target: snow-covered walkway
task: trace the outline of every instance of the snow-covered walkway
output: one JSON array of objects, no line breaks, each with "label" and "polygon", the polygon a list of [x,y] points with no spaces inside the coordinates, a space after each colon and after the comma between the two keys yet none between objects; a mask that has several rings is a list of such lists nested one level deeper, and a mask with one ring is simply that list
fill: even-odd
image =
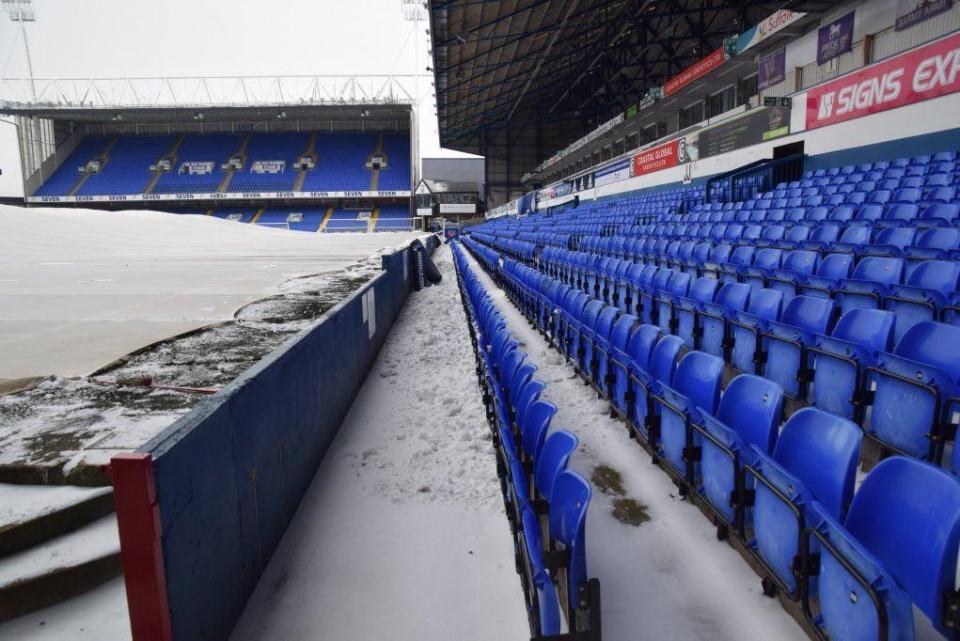
[{"label": "snow-covered walkway", "polygon": [[522,639],[529,635],[519,578],[515,570],[512,543],[497,484],[495,460],[474,371],[474,363],[449,248],[443,246],[434,256],[443,275],[443,283],[411,295],[234,632],[233,641],[340,639],[355,641]]},{"label": "snow-covered walkway", "polygon": [[[569,464],[588,479],[594,478],[594,492],[587,523],[587,559],[589,574],[600,579],[602,598],[602,630],[604,641],[727,640],[801,641],[807,638],[798,624],[775,601],[762,596],[759,578],[728,544],[717,541],[713,527],[696,507],[680,499],[673,484],[640,447],[629,438],[623,422],[609,417],[609,406],[578,378],[569,364],[535,331],[468,252],[470,263],[506,319],[515,339],[538,369],[536,376],[548,385],[542,398],[555,404],[559,410],[551,425],[577,433],[581,445]],[[595,471],[600,465],[608,486],[605,493],[599,486]],[[621,521],[613,516],[615,506],[620,508]],[[641,521],[638,525],[627,525],[630,520]]]}]

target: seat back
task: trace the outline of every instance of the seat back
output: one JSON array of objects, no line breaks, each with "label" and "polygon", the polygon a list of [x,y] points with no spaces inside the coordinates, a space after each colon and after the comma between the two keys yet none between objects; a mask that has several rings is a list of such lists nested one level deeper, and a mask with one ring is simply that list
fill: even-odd
[{"label": "seat back", "polygon": [[689,399],[693,407],[700,407],[712,414],[715,413],[720,394],[720,388],[723,375],[724,363],[722,359],[704,352],[696,351],[690,351],[678,363],[671,386],[675,391]]},{"label": "seat back", "polygon": [[630,338],[638,326],[640,320],[635,316],[626,314],[619,317],[614,324],[610,337],[610,341],[613,347],[622,351],[626,351]]},{"label": "seat back", "polygon": [[762,269],[776,269],[780,267],[782,255],[782,250],[773,248],[765,248],[758,251],[755,256],[753,266]]},{"label": "seat back", "polygon": [[698,302],[712,302],[719,286],[719,280],[705,277],[702,277],[695,280],[689,290],[688,294],[690,298]]},{"label": "seat back", "polygon": [[578,446],[578,440],[575,435],[565,430],[557,430],[550,433],[545,440],[539,456],[535,462],[534,475],[534,482],[535,486],[542,496],[549,502],[552,498],[554,485],[559,474],[566,469],[570,457]]},{"label": "seat back", "polygon": [[688,291],[691,278],[690,274],[685,272],[674,272],[670,277],[666,288],[668,293],[677,296],[686,296]]},{"label": "seat back", "polygon": [[556,406],[546,401],[536,399],[528,408],[524,416],[521,426],[521,446],[525,454],[536,461],[553,417],[558,411]]},{"label": "seat back", "polygon": [[672,382],[680,351],[683,345],[683,339],[674,335],[667,335],[660,338],[654,348],[651,356],[649,372],[655,380],[668,385]]},{"label": "seat back", "polygon": [[750,299],[752,288],[747,284],[743,283],[727,282],[718,291],[714,302],[732,311],[742,311],[746,309]]},{"label": "seat back", "polygon": [[782,416],[783,392],[779,385],[765,378],[749,374],[741,374],[732,380],[724,392],[719,404],[716,415],[719,420],[737,432],[747,445],[754,445],[766,453],[770,453],[775,445]]},{"label": "seat back", "polygon": [[785,423],[774,449],[773,457],[776,462],[801,481],[804,485],[834,518],[842,519],[853,495],[854,485],[862,435],[860,428],[850,421],[812,407],[797,410]]},{"label": "seat back", "polygon": [[849,533],[890,570],[915,603],[942,633],[947,634],[943,619],[944,608],[943,595],[955,591],[958,551],[960,544],[960,483],[948,473],[931,465],[904,457],[891,457],[881,462],[869,473],[855,496],[844,524]]},{"label": "seat back", "polygon": [[957,290],[958,277],[960,277],[960,265],[952,261],[931,261],[921,262],[912,272],[907,282],[909,286],[922,288],[936,291],[946,296]]},{"label": "seat back", "polygon": [[818,256],[817,252],[805,250],[796,250],[787,253],[784,259],[782,269],[799,274],[812,274],[817,264]]},{"label": "seat back", "polygon": [[960,384],[960,327],[931,321],[923,321],[908,329],[897,344],[894,354],[914,361],[932,366],[948,376],[952,385]]},{"label": "seat back", "polygon": [[829,299],[810,296],[796,296],[790,300],[779,319],[782,323],[793,326],[812,333],[824,333],[830,324],[835,303]]},{"label": "seat back", "polygon": [[569,586],[568,591],[569,599],[575,600],[578,593],[577,586],[587,580],[585,535],[586,531],[586,516],[591,496],[591,486],[584,478],[574,471],[568,469],[558,475],[554,484],[552,499],[549,503],[549,513],[548,517],[550,537],[561,543],[569,552],[570,563],[568,567]]},{"label": "seat back", "polygon": [[834,279],[845,278],[849,276],[853,268],[854,258],[852,254],[842,253],[833,253],[824,258],[817,269],[816,275],[820,277]]},{"label": "seat back", "polygon": [[651,356],[656,345],[663,331],[658,326],[647,324],[641,324],[631,338],[628,344],[627,352],[637,366],[644,371],[649,372]]},{"label": "seat back", "polygon": [[754,291],[751,295],[748,310],[749,313],[763,320],[778,320],[781,314],[782,308],[783,293],[777,290],[765,288]]},{"label": "seat back", "polygon": [[900,283],[903,271],[903,262],[900,258],[879,257],[873,256],[862,259],[853,272],[853,278],[856,279],[876,282],[887,286]]},{"label": "seat back", "polygon": [[896,321],[896,315],[892,312],[882,310],[858,308],[850,311],[843,315],[836,325],[830,336],[859,345],[871,353],[875,353],[879,351],[888,351],[893,347],[894,332]]},{"label": "seat back", "polygon": [[546,387],[544,383],[534,378],[523,387],[516,402],[516,411],[515,413],[517,425],[522,427],[525,415],[530,405],[539,398]]}]

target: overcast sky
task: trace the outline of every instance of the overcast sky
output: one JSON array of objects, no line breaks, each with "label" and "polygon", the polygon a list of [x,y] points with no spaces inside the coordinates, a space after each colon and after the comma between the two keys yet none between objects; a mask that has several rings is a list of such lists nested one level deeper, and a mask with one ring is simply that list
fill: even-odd
[{"label": "overcast sky", "polygon": [[[34,0],[38,21],[27,26],[35,77],[128,77],[244,75],[387,74],[413,74],[415,69],[413,24],[404,20],[400,0],[281,0],[267,3],[250,0],[165,0],[159,3],[140,0]],[[0,78],[27,77],[27,65],[18,25],[0,14]],[[0,195],[19,195],[21,190],[14,128],[0,123]],[[435,109],[429,75],[420,82],[422,131],[421,154],[426,155],[437,148]],[[420,48],[418,70],[425,74],[428,38],[424,21],[416,32]]]}]

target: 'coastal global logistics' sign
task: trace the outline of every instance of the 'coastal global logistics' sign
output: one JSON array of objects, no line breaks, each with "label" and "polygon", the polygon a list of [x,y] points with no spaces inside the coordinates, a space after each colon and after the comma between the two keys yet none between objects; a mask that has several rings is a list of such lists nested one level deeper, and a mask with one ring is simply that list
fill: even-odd
[{"label": "'coastal global logistics' sign", "polygon": [[960,88],[960,34],[956,34],[909,52],[860,70],[811,89],[807,91],[806,124],[808,129],[826,126],[957,92]]},{"label": "'coastal global logistics' sign", "polygon": [[639,153],[632,158],[631,175],[635,177],[677,166],[687,160],[685,139],[681,138]]}]

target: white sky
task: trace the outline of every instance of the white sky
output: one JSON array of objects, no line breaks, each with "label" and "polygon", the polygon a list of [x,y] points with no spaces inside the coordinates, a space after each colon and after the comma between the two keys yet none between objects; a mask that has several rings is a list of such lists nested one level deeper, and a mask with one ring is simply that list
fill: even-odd
[{"label": "white sky", "polygon": [[[400,0],[282,0],[273,3],[248,0],[165,0],[156,3],[143,0],[34,0],[38,21],[27,26],[35,77],[126,77],[239,75],[414,74],[414,24],[404,20]],[[435,155],[438,148],[435,103],[427,68],[427,22],[421,22],[415,34],[420,46],[418,70],[425,75],[420,85],[421,156]],[[27,77],[27,66],[18,26],[2,14],[0,18],[0,78]],[[0,123],[0,195],[20,195],[21,185],[14,127]]]}]

